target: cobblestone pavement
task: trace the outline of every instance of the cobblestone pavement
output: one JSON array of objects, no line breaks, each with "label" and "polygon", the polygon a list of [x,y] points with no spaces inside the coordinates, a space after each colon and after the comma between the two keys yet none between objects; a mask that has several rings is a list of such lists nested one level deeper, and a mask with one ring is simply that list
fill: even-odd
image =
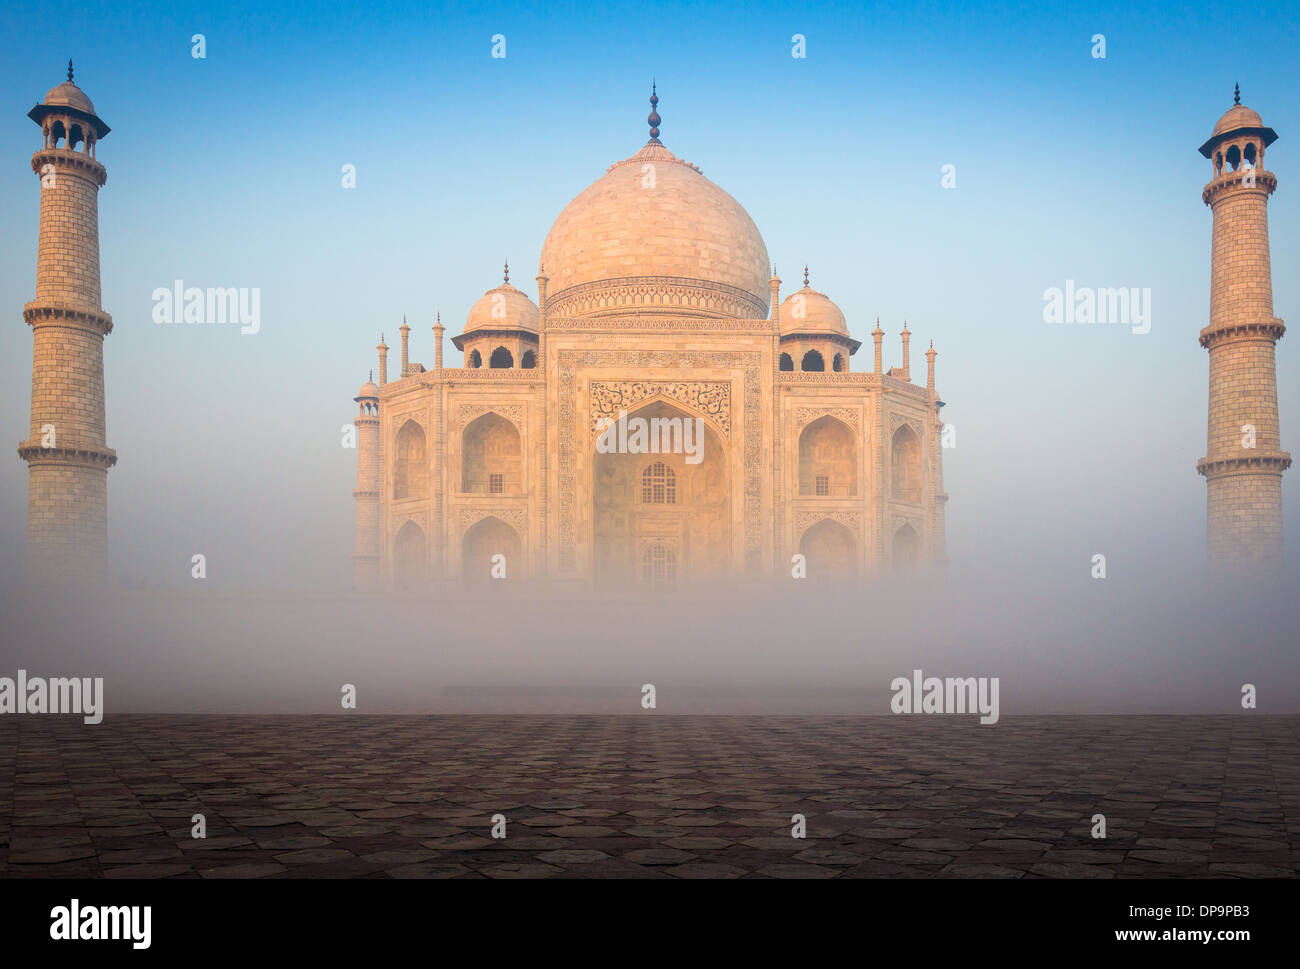
[{"label": "cobblestone pavement", "polygon": [[[16,715],[0,717],[0,877],[390,877],[399,878],[638,877],[1295,877],[1300,864],[1300,717],[1011,717],[984,727],[970,717],[676,717],[647,713],[641,716],[228,717],[118,716],[92,727],[73,717]],[[191,838],[191,816],[206,815],[207,839]],[[807,839],[791,838],[791,816],[806,815]],[[504,841],[489,836],[497,812],[508,818]],[[1105,814],[1107,838],[1090,837],[1094,814]]]}]

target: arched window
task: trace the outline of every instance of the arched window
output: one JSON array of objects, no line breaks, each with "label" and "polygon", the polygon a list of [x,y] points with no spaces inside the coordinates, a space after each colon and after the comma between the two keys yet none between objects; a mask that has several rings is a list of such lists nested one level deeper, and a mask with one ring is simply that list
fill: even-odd
[{"label": "arched window", "polygon": [[832,368],[834,372],[842,372],[846,369],[844,356],[839,353],[834,355],[832,363]]},{"label": "arched window", "polygon": [[921,503],[921,447],[919,439],[910,426],[902,425],[894,434],[891,445],[891,480],[893,497],[898,500],[916,503]]},{"label": "arched window", "polygon": [[1234,144],[1227,150],[1226,159],[1230,167],[1230,171],[1236,172],[1240,166],[1241,158],[1241,153],[1239,147]]},{"label": "arched window", "polygon": [[534,369],[536,366],[536,355],[534,351],[530,349],[525,351],[521,358],[521,369]]},{"label": "arched window", "polygon": [[427,489],[427,475],[425,441],[424,432],[415,421],[407,421],[397,435],[394,486],[394,499],[422,497]]},{"label": "arched window", "polygon": [[789,353],[782,352],[780,356],[779,361],[779,371],[793,371],[794,367],[792,358]]},{"label": "arched window", "polygon": [[657,462],[645,469],[641,477],[641,486],[642,502],[648,504],[676,504],[676,476],[674,471],[662,462]]},{"label": "arched window", "polygon": [[652,587],[671,586],[675,584],[677,563],[675,552],[661,544],[654,544],[645,549],[642,556],[642,580]]},{"label": "arched window", "polygon": [[824,359],[820,353],[814,349],[806,352],[801,363],[801,369],[806,372],[823,372],[825,369]]},{"label": "arched window", "polygon": [[507,369],[512,368],[514,363],[512,354],[505,346],[500,346],[492,351],[489,363],[489,367],[493,369]]},{"label": "arched window", "polygon": [[482,367],[482,358],[479,350],[475,349],[470,354],[468,358],[468,366],[471,368],[477,369]]}]

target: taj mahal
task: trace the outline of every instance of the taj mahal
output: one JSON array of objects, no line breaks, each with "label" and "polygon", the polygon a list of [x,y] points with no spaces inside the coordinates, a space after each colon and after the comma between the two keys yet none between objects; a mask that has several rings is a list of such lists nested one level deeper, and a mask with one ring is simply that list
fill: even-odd
[{"label": "taj mahal", "polygon": [[[873,367],[855,369],[850,363],[859,349],[836,302],[808,282],[784,298],[758,227],[735,199],[660,142],[657,94],[652,94],[649,139],[634,155],[616,163],[565,207],[550,229],[540,253],[536,302],[506,278],[474,303],[453,343],[465,360],[459,368],[444,365],[442,320],[434,326],[432,367],[411,360],[410,326],[400,327],[400,365],[390,380],[386,343],[378,345],[378,378],[358,390],[355,588],[421,589],[447,582],[543,577],[554,583],[670,585],[715,579],[786,576],[804,569],[809,579],[850,580],[876,571],[945,561],[940,407],[933,346],[928,349],[925,385],[911,381],[909,331],[901,331],[901,365],[884,369],[883,331],[876,321]],[[653,431],[638,448],[636,430]]]},{"label": "taj mahal", "polygon": [[[848,581],[946,563],[943,403],[936,388],[934,344],[927,347],[924,383],[912,381],[910,333],[903,322],[898,365],[885,368],[884,332],[876,319],[871,366],[852,366],[859,347],[840,308],[803,273],[802,287],[785,296],[756,223],[733,197],[661,143],[657,93],[652,92],[648,142],[609,168],[559,213],[539,253],[535,300],[505,277],[473,304],[452,344],[464,356],[461,367],[444,366],[444,325],[435,314],[431,367],[412,360],[411,327],[400,326],[400,362],[390,380],[387,344],[380,334],[377,374],[357,391],[354,589],[429,592],[501,578],[580,588],[786,578]],[[27,556],[31,576],[103,578],[107,570],[108,472],[119,460],[107,439],[103,347],[114,321],[101,304],[98,197],[108,178],[97,148],[111,130],[74,78],[70,61],[67,76],[27,113],[42,133],[29,165],[41,184],[35,295],[21,313],[33,336],[30,432],[17,451],[28,467]],[[1236,93],[1199,152],[1213,167],[1200,199],[1213,215],[1209,321],[1196,337],[1209,357],[1207,450],[1195,468],[1206,480],[1206,548],[1212,561],[1275,567],[1283,562],[1281,479],[1292,458],[1281,446],[1274,351],[1286,327],[1273,311],[1267,204],[1278,183],[1263,158],[1278,136]]]}]

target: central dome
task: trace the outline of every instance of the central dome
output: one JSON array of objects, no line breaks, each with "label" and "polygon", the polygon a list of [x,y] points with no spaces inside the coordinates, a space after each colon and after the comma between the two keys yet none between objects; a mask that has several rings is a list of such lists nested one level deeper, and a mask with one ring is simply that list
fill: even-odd
[{"label": "central dome", "polygon": [[770,268],[766,246],[753,220],[735,199],[653,138],[635,155],[611,166],[603,176],[574,198],[555,221],[542,247],[541,266],[548,277],[547,314],[559,316],[621,315],[643,313],[715,317],[762,318],[767,316]]}]

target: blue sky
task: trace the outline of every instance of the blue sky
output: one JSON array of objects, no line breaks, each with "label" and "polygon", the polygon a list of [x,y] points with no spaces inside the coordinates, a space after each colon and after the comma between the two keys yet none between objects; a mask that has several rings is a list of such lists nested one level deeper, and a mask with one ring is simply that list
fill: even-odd
[{"label": "blue sky", "polygon": [[[20,309],[33,296],[39,190],[28,163],[40,134],[25,114],[76,60],[76,78],[113,130],[98,150],[110,177],[99,198],[104,302],[117,327],[106,343],[109,442],[122,457],[110,476],[110,538],[125,578],[164,585],[185,578],[192,550],[208,553],[210,576],[244,584],[348,583],[355,453],[338,446],[382,329],[393,347],[403,313],[412,324],[412,357],[430,363],[435,310],[453,333],[509,257],[513,281],[531,292],[541,244],[553,219],[576,193],[645,142],[650,78],[657,78],[663,142],[736,197],[754,217],[789,291],[805,262],[866,345],[852,365],[870,367],[870,329],[882,318],[888,366],[900,362],[897,333],[906,317],[919,352],[934,338],[946,417],[958,428],[958,448],[945,453],[952,559],[969,564],[1008,554],[1081,575],[1092,552],[1110,552],[1113,571],[1153,568],[1160,554],[1201,555],[1205,489],[1193,466],[1204,452],[1207,362],[1195,336],[1208,319],[1210,216],[1199,195],[1211,169],[1196,151],[1231,100],[1232,84],[1282,137],[1267,155],[1280,186],[1270,205],[1275,314],[1300,326],[1296,272],[1300,129],[1294,4],[1197,5],[1168,10],[1088,3],[1063,12],[1043,5],[466,5],[250,5],[14,3],[0,13],[4,102],[0,117],[0,305],[9,309],[0,337],[1,393],[11,446],[27,435],[32,342]],[[222,327],[157,327],[150,321],[151,291],[180,277],[190,285],[261,287],[263,328],[255,337]],[[1121,327],[1049,327],[1042,322],[1042,290],[1065,284],[1151,288],[1152,332],[1138,337]],[[13,452],[0,466],[0,567],[14,568],[24,527],[27,471]],[[1277,349],[1283,444],[1300,452],[1300,354],[1289,337]],[[1285,482],[1289,547],[1300,548],[1300,471]],[[341,165],[356,165],[357,189],[340,188]],[[206,59],[191,58],[192,34],[206,35]],[[941,188],[941,166],[955,165],[957,188]],[[794,33],[806,36],[807,58],[790,57]],[[1106,35],[1107,58],[1091,57],[1093,34]],[[506,58],[491,58],[492,35],[506,35]]]}]

